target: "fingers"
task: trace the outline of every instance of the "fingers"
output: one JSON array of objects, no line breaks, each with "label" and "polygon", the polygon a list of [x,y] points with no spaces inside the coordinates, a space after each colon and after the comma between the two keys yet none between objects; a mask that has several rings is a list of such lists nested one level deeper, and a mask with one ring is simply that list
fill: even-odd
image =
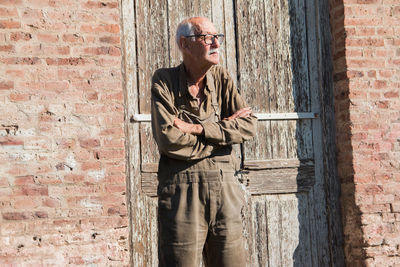
[{"label": "fingers", "polygon": [[251,108],[247,107],[248,108],[243,108],[236,112],[235,114],[237,115],[236,117],[244,118],[250,116],[250,115],[252,112]]},{"label": "fingers", "polygon": [[243,108],[237,111],[232,115],[229,117],[223,119],[226,120],[231,120],[235,119],[239,117],[240,118],[244,118],[250,116],[252,113],[252,111],[250,107],[245,107],[247,108]]},{"label": "fingers", "polygon": [[183,121],[176,117],[174,119],[173,125],[178,128],[180,128],[178,126],[182,124]]}]

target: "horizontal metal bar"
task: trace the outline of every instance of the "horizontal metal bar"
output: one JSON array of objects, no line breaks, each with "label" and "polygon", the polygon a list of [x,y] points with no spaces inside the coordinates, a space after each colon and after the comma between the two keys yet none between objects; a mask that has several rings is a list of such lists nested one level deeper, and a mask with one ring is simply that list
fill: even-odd
[{"label": "horizontal metal bar", "polygon": [[[314,119],[318,117],[318,113],[311,113],[302,112],[298,113],[254,113],[254,114],[257,118],[259,121],[266,120],[289,120],[310,119]],[[151,120],[151,115],[149,114],[134,114],[132,117],[132,121],[135,122],[150,122]]]},{"label": "horizontal metal bar", "polygon": [[134,114],[132,117],[131,121],[134,120],[132,121],[139,122],[150,122],[151,120],[151,114]]},{"label": "horizontal metal bar", "polygon": [[298,112],[300,113],[293,112],[295,113],[254,113],[258,120],[289,120],[308,119],[314,119],[318,117],[317,113],[308,112],[310,113],[302,112]]}]

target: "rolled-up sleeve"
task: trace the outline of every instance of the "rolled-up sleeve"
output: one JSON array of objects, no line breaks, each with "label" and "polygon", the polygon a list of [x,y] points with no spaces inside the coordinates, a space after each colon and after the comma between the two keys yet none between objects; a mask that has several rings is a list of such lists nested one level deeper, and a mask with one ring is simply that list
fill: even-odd
[{"label": "rolled-up sleeve", "polygon": [[[202,124],[206,140],[214,144],[221,145],[228,145],[241,143],[254,137],[256,130],[257,119],[253,114],[246,118],[238,118],[231,120],[222,120],[218,122],[209,122]],[[222,119],[231,116],[237,111],[243,108],[248,107],[233,82],[233,81],[225,71],[222,71],[221,76],[221,108],[222,106],[221,115]]]},{"label": "rolled-up sleeve", "polygon": [[177,110],[174,106],[172,91],[167,88],[172,85],[168,83],[168,79],[163,79],[161,70],[157,70],[153,76],[151,92],[151,106],[152,128],[153,135],[156,142],[161,153],[175,159],[188,160],[192,160],[201,159],[210,156],[217,146],[218,145],[208,142],[204,136],[200,136],[184,133],[172,125],[177,114]]}]

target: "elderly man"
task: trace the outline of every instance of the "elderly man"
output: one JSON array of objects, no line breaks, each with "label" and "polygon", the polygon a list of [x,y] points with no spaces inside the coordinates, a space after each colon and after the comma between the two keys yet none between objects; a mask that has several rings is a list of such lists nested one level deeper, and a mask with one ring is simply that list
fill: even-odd
[{"label": "elderly man", "polygon": [[152,124],[153,134],[161,154],[158,173],[159,185],[158,189],[159,203],[159,258],[160,266],[198,266],[202,253],[207,266],[245,266],[245,256],[243,244],[241,210],[244,203],[244,196],[237,178],[238,162],[232,151],[232,144],[242,143],[254,136],[256,120],[235,87],[231,78],[223,67],[216,66],[219,62],[219,49],[225,35],[217,33],[212,23],[207,18],[195,17],[182,21],[177,28],[176,40],[183,57],[183,63],[174,68],[159,69],[154,74],[152,81]]}]

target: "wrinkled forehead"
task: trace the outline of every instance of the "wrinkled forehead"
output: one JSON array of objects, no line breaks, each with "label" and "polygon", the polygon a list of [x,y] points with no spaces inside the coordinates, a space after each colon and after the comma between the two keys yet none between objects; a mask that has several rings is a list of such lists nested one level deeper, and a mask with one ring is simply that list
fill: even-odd
[{"label": "wrinkled forehead", "polygon": [[216,32],[216,30],[214,26],[211,21],[206,18],[201,18],[194,18],[190,21],[194,27],[195,34],[208,34],[206,33],[215,34]]}]

